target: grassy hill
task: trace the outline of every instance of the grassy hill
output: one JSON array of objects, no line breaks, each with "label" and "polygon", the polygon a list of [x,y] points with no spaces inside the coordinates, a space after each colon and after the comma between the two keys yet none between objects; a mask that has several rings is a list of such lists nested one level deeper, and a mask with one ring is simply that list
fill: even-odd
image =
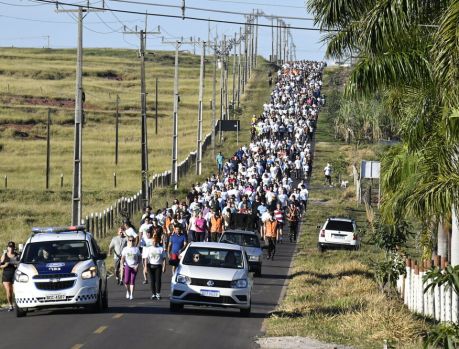
[{"label": "grassy hill", "polygon": [[[21,242],[29,235],[31,225],[69,224],[70,218],[70,207],[73,165],[73,134],[76,50],[22,49],[1,48],[0,53],[0,179],[0,223],[2,227],[0,242],[3,247],[9,239]],[[83,131],[83,217],[91,212],[103,209],[119,197],[137,192],[140,187],[140,69],[137,50],[85,49],[84,56],[85,123]],[[147,56],[146,70],[147,78],[149,166],[152,174],[167,170],[171,168],[174,52],[157,52]],[[196,146],[199,70],[200,57],[180,52],[179,160],[184,159]],[[266,81],[267,65],[263,63],[252,79],[245,94],[245,111],[255,112],[270,93]],[[211,120],[210,100],[212,93],[213,56],[207,57],[203,121],[203,134],[210,132]],[[50,190],[45,191],[46,139],[46,121],[49,107],[52,109]],[[115,167],[115,105],[117,94],[120,98],[119,161]],[[159,80],[158,135],[155,134],[154,103],[156,76]],[[232,81],[230,64],[228,88],[231,96]],[[219,81],[217,81],[217,118],[219,109]],[[4,190],[3,177],[8,175],[8,188]],[[117,188],[113,184],[113,172],[117,173]],[[60,174],[64,174],[64,186],[60,188]],[[224,144],[233,147],[234,143]]]}]

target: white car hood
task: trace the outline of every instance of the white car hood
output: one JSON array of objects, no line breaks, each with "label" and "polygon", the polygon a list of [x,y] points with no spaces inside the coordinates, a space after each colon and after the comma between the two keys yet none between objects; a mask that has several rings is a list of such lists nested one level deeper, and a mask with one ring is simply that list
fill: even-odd
[{"label": "white car hood", "polygon": [[180,265],[180,269],[176,272],[193,278],[207,279],[218,280],[230,281],[245,278],[247,277],[246,270],[244,269],[231,269],[227,268],[207,267],[198,266]]}]

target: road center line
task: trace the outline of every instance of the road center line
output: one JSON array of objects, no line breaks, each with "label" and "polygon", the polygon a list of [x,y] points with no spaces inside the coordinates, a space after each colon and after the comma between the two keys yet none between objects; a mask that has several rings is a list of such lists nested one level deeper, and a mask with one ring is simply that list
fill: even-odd
[{"label": "road center line", "polygon": [[114,315],[113,314],[112,319],[117,319],[121,318],[124,314],[120,313]]},{"label": "road center line", "polygon": [[105,331],[108,327],[109,326],[101,326],[93,332],[95,333],[93,334],[100,334]]},{"label": "road center line", "polygon": [[70,348],[73,349],[79,349],[83,347],[85,345],[83,344],[75,344],[75,345]]}]

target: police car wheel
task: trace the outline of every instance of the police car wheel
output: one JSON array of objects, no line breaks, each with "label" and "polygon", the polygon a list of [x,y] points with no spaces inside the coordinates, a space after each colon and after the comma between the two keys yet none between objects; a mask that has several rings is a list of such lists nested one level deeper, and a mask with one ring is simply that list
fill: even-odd
[{"label": "police car wheel", "polygon": [[26,316],[27,312],[25,309],[22,309],[16,306],[15,308],[16,312],[16,317],[22,317]]},{"label": "police car wheel", "polygon": [[170,306],[170,311],[173,312],[178,312],[182,310],[183,310],[183,304],[172,303],[171,301]]},{"label": "police car wheel", "polygon": [[249,317],[251,312],[251,303],[249,307],[249,308],[244,309],[240,309],[240,312],[241,316],[245,317]]},{"label": "police car wheel", "polygon": [[108,308],[108,294],[107,287],[105,287],[105,290],[103,295],[102,304],[104,310],[107,310]]},{"label": "police car wheel", "polygon": [[102,290],[100,287],[96,302],[90,306],[89,310],[91,311],[89,312],[97,313],[102,312],[104,308],[103,307],[103,299]]}]

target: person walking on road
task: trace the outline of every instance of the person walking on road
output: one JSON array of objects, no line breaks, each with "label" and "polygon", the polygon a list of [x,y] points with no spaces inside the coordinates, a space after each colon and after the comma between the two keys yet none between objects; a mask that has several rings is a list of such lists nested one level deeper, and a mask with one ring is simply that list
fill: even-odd
[{"label": "person walking on road", "polygon": [[142,256],[144,263],[144,269],[148,271],[150,278],[151,290],[152,294],[151,299],[155,299],[160,300],[161,284],[161,275],[166,271],[166,265],[165,261],[166,257],[166,252],[164,248],[160,245],[160,238],[156,234],[153,238],[153,245],[148,246],[144,248]]},{"label": "person walking on road", "polygon": [[223,231],[223,219],[220,213],[220,209],[217,209],[215,213],[211,215],[210,222],[210,229],[211,241],[216,243],[219,239]]},{"label": "person walking on road", "polygon": [[19,262],[19,256],[15,250],[15,243],[11,240],[7,245],[7,250],[0,259],[0,267],[3,271],[2,278],[2,282],[6,292],[6,295],[9,307],[8,306],[8,311],[13,311],[14,307],[13,302],[13,290],[14,274],[16,269]]},{"label": "person walking on road", "polygon": [[118,286],[123,283],[120,275],[122,274],[121,267],[121,254],[123,249],[127,243],[124,233],[124,229],[120,226],[118,230],[117,236],[113,237],[110,243],[108,251],[109,257],[112,251],[114,255],[115,269],[115,275]]},{"label": "person walking on road", "polygon": [[271,212],[271,217],[267,220],[266,220],[264,224],[265,228],[265,235],[268,242],[268,254],[267,259],[275,260],[274,259],[274,258],[276,247],[275,245],[278,238],[277,225],[278,224],[276,218],[275,220],[274,212]]},{"label": "person walking on road", "polygon": [[173,229],[174,229],[172,234],[170,237],[170,242],[168,247],[169,259],[169,263],[172,267],[172,272],[175,273],[175,270],[179,262],[180,253],[184,251],[187,245],[186,236],[182,233],[180,224],[176,224]]},{"label": "person walking on road", "polygon": [[132,300],[135,286],[135,282],[138,269],[141,259],[141,254],[139,248],[135,244],[135,237],[129,236],[127,241],[127,246],[123,248],[121,255],[121,262],[124,267],[124,283],[127,291],[126,294],[126,298]]},{"label": "person walking on road", "polygon": [[300,219],[299,214],[299,209],[293,200],[292,202],[291,200],[288,210],[287,218],[289,222],[289,236],[290,242],[296,242],[297,238],[299,222]]}]

